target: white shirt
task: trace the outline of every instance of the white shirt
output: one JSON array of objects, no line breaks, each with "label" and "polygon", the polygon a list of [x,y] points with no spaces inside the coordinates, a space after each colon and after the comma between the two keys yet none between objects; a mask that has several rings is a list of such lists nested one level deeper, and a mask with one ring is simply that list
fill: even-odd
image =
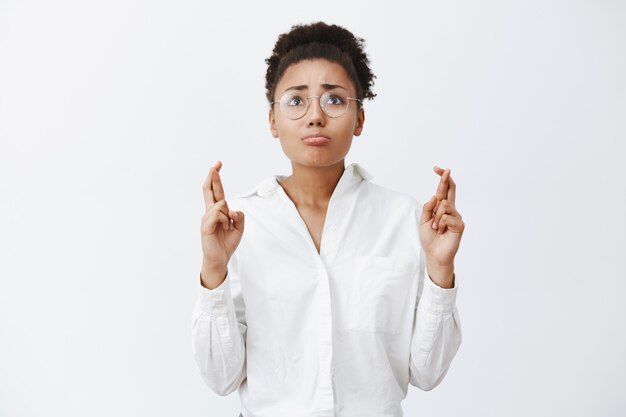
[{"label": "white shirt", "polygon": [[319,253],[296,207],[279,184],[287,176],[277,175],[266,178],[251,192],[227,200],[230,209],[245,212],[245,229],[239,245],[229,262],[225,281],[212,291],[199,285],[192,321],[192,344],[194,357],[204,382],[217,394],[226,395],[238,389],[243,417],[398,417],[404,415],[400,403],[406,396],[409,383],[424,390],[433,389],[444,378],[461,342],[461,327],[455,301],[458,285],[446,290],[425,277],[425,256],[419,240],[419,220],[423,206],[412,196],[370,182],[372,175],[355,162],[346,167],[329,201]]}]

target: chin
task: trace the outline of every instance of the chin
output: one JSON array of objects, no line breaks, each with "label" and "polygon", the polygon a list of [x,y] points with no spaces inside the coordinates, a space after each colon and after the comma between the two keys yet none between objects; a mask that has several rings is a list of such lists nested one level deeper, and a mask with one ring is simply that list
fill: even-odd
[{"label": "chin", "polygon": [[296,163],[303,166],[314,167],[329,167],[342,162],[345,158],[345,156],[336,156],[324,155],[318,154],[320,155],[310,155],[294,159],[290,158],[292,162]]}]

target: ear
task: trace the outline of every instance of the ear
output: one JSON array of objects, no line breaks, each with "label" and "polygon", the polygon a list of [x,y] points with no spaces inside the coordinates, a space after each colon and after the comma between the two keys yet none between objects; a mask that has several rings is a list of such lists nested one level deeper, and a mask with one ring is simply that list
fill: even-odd
[{"label": "ear", "polygon": [[357,120],[355,125],[354,136],[359,136],[362,132],[365,119],[365,115],[363,107],[361,107],[358,112],[357,116]]},{"label": "ear", "polygon": [[270,128],[272,135],[274,138],[278,138],[278,130],[277,130],[275,118],[274,113],[272,109],[270,109],[269,114],[269,120]]}]

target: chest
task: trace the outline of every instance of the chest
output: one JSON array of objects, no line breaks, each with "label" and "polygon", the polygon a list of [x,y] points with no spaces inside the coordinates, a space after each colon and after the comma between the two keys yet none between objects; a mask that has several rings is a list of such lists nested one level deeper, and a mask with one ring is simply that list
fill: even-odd
[{"label": "chest", "polygon": [[304,222],[311,237],[315,245],[317,251],[319,254],[323,230],[327,212],[327,207],[321,208],[315,208],[300,206],[302,207],[296,207],[300,216]]}]

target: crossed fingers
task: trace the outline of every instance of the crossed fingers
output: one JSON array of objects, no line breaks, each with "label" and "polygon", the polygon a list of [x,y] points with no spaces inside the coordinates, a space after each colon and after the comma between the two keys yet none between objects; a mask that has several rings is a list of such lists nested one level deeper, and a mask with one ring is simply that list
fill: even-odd
[{"label": "crossed fingers", "polygon": [[437,188],[436,195],[437,200],[438,204],[435,209],[437,209],[438,205],[442,200],[446,200],[450,201],[453,205],[455,204],[456,190],[456,185],[450,175],[451,170],[449,168],[444,170],[435,165],[434,170],[441,178]]},{"label": "crossed fingers", "polygon": [[456,224],[462,217],[455,207],[456,191],[456,185],[450,174],[451,170],[449,169],[443,169],[435,165],[434,170],[441,178],[435,194],[437,202],[433,210],[434,218],[432,225],[433,229],[438,229],[438,233],[443,233],[448,225]]},{"label": "crossed fingers", "polygon": [[207,212],[214,210],[216,211],[215,215],[219,217],[219,220],[225,230],[229,230],[233,228],[230,219],[228,206],[225,199],[225,195],[219,172],[222,166],[221,161],[218,161],[215,165],[210,168],[209,173],[203,185],[203,193]]},{"label": "crossed fingers", "polygon": [[209,173],[203,185],[203,191],[205,202],[207,212],[217,201],[224,199],[224,192],[223,188],[219,174],[219,170],[222,165],[220,160],[215,165],[210,168]]}]

